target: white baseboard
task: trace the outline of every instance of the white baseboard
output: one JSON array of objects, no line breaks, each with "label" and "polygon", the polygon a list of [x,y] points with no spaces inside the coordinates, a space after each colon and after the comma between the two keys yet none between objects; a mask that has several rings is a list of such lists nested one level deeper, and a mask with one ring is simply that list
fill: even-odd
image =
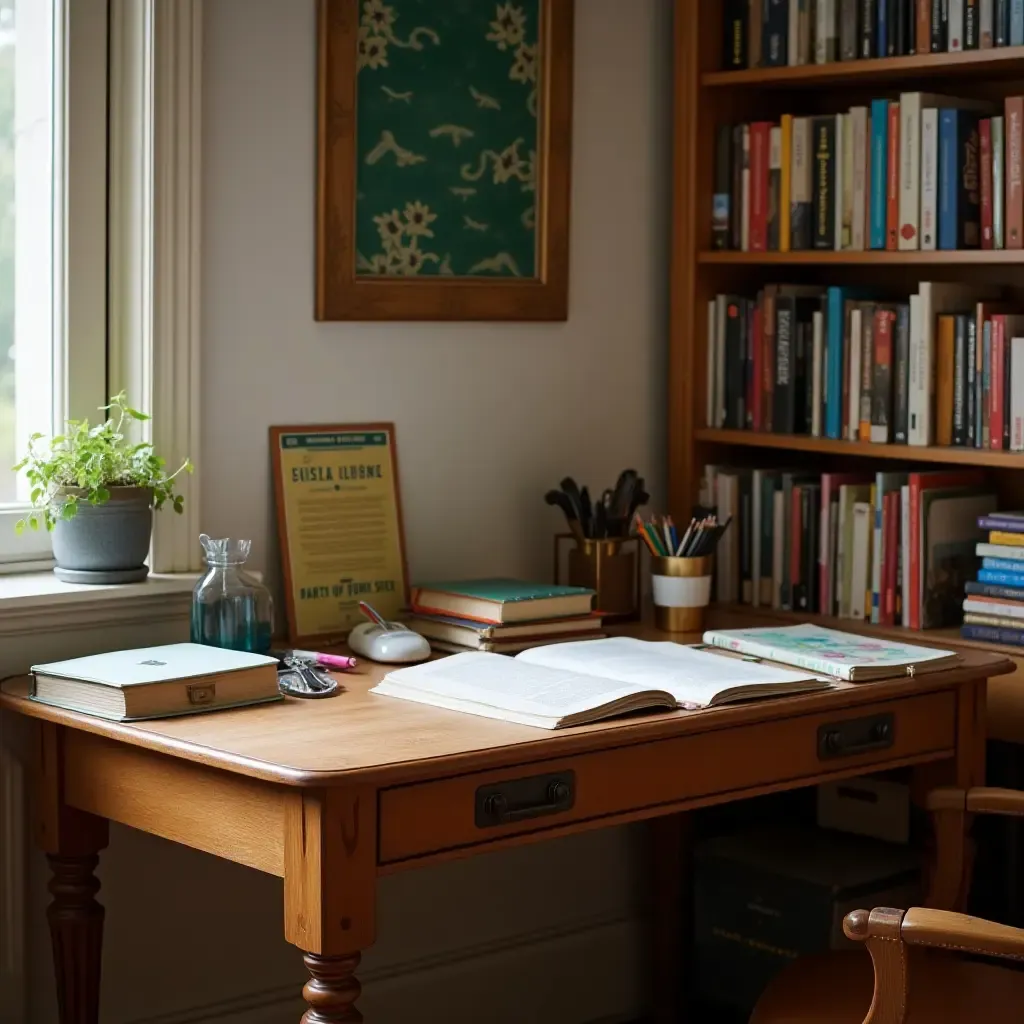
[{"label": "white baseboard", "polygon": [[[444,1020],[446,1024],[518,1024],[527,1019],[533,1024],[620,1024],[640,1017],[646,992],[644,961],[644,922],[637,918],[597,921],[564,933],[555,929],[509,937],[497,942],[359,974],[364,990],[357,1006],[372,1024],[401,1024],[413,1020]],[[295,1024],[304,1009],[299,988],[277,988],[174,1014],[136,1018],[131,1024]]]}]

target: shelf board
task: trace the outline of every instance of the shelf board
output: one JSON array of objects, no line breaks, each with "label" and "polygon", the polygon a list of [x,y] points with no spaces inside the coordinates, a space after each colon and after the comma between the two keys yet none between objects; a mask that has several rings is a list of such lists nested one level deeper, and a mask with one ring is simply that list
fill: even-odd
[{"label": "shelf board", "polygon": [[1024,249],[985,250],[898,251],[878,250],[804,250],[785,252],[761,252],[725,250],[707,250],[699,252],[697,262],[706,265],[840,265],[895,265],[918,266],[941,265],[1024,265]]},{"label": "shelf board", "polygon": [[952,447],[923,447],[893,444],[880,444],[741,430],[698,428],[694,434],[695,440],[717,444],[772,449],[782,452],[812,452],[911,462],[921,462],[982,467],[995,467],[1024,469],[1024,453],[1018,452]]},{"label": "shelf board", "polygon": [[959,628],[951,628],[917,631],[901,626],[882,626],[859,620],[848,619],[739,604],[712,604],[709,608],[709,616],[714,628],[735,628],[733,622],[742,622],[749,626],[758,622],[792,624],[809,622],[818,625],[847,632],[896,640],[905,643],[941,647],[945,645],[983,650],[1024,659],[1024,648],[961,637]]},{"label": "shelf board", "polygon": [[930,75],[943,78],[960,75],[970,75],[976,78],[1024,76],[1024,47],[1015,46],[955,53],[935,53],[795,66],[708,72],[701,74],[701,85],[706,88],[745,87],[772,88],[816,88],[822,85],[853,86],[870,83],[916,79]]}]

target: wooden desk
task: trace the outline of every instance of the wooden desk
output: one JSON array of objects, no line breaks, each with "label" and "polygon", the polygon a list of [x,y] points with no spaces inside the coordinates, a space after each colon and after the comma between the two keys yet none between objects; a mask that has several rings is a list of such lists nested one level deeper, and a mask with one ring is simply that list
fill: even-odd
[{"label": "wooden desk", "polygon": [[[933,675],[860,685],[840,684],[829,692],[702,711],[647,715],[554,733],[417,705],[366,692],[387,669],[375,666],[343,677],[347,692],[325,701],[290,700],[281,704],[124,726],[30,702],[24,681],[6,685],[0,706],[39,720],[37,837],[52,867],[50,911],[61,1024],[97,1024],[103,912],[94,871],[112,820],[284,878],[284,936],[301,950],[311,979],[304,988],[307,1024],[336,1024],[363,1020],[356,1008],[360,953],[374,942],[378,876],[503,847],[644,819],[656,820],[656,996],[661,1019],[670,1020],[679,966],[676,947],[681,811],[884,768],[917,765],[922,787],[946,782],[966,788],[983,782],[985,679],[1012,670],[1006,658],[970,651],[958,667]],[[956,903],[963,874],[963,829],[940,866],[945,877],[943,902]],[[867,724],[870,749],[846,750],[839,731]],[[494,793],[506,794],[512,820],[494,823],[502,807]],[[523,804],[551,805],[545,814],[515,813]],[[572,796],[551,786],[565,782]]]}]

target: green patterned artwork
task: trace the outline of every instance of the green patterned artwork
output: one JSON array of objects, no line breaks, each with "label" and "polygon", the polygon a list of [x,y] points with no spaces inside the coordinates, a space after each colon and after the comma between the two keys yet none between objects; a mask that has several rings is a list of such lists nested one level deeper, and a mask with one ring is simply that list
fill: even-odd
[{"label": "green patterned artwork", "polygon": [[437,275],[533,278],[537,277],[536,188],[538,137],[538,33],[540,0],[497,3],[490,0],[363,0],[360,10],[356,94],[356,275]]}]

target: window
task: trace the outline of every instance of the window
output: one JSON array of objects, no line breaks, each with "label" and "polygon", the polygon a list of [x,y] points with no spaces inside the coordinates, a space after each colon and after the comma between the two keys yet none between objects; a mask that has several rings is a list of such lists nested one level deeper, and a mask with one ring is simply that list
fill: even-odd
[{"label": "window", "polygon": [[25,481],[9,472],[33,433],[54,434],[68,415],[94,417],[106,394],[107,203],[106,198],[107,130],[107,0],[0,0],[0,563],[17,566],[49,557],[49,538],[29,533],[17,539],[12,528],[29,497]]}]

